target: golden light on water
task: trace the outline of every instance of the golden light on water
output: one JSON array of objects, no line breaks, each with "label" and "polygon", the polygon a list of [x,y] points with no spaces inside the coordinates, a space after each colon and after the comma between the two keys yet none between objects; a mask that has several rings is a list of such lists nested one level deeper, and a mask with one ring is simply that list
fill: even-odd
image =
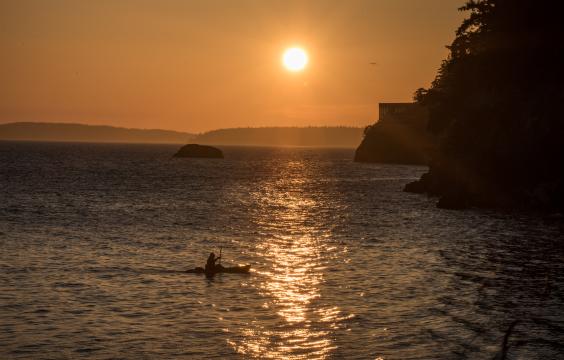
[{"label": "golden light on water", "polygon": [[280,239],[270,250],[276,258],[273,271],[269,274],[272,281],[265,284],[265,288],[270,293],[276,296],[275,301],[279,308],[278,314],[290,324],[306,322],[306,314],[309,304],[315,299],[319,297],[319,291],[318,286],[321,281],[321,276],[320,272],[313,271],[318,264],[319,258],[319,254],[314,247],[314,240],[307,237],[296,239],[289,237]]},{"label": "golden light on water", "polygon": [[[248,357],[264,359],[326,359],[337,347],[333,342],[331,330],[338,328],[340,321],[345,318],[338,307],[324,303],[322,296],[325,268],[335,254],[337,249],[330,245],[331,231],[318,226],[318,222],[314,221],[316,209],[320,208],[322,204],[307,191],[307,185],[311,180],[307,174],[312,171],[302,161],[289,161],[284,169],[277,169],[281,174],[270,182],[262,184],[253,195],[258,207],[256,220],[258,231],[273,234],[271,237],[257,245],[259,254],[263,252],[266,264],[265,270],[256,272],[262,278],[258,290],[267,301],[262,307],[269,321],[254,322],[247,327],[241,330],[245,340],[229,342],[238,352]],[[303,176],[296,176],[290,173],[299,173]]]},{"label": "golden light on water", "polygon": [[292,72],[296,72],[304,70],[309,62],[309,58],[306,51],[304,49],[297,47],[291,47],[293,48],[286,49],[282,57],[282,63],[286,69]]}]

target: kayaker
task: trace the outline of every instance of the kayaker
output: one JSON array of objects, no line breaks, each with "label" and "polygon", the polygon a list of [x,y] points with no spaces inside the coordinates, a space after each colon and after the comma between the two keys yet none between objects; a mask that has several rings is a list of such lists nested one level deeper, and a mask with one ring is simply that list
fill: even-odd
[{"label": "kayaker", "polygon": [[212,274],[216,272],[218,267],[222,265],[216,265],[216,263],[220,258],[221,260],[221,256],[217,257],[215,255],[212,251],[207,260],[205,267],[205,273],[208,274]]}]

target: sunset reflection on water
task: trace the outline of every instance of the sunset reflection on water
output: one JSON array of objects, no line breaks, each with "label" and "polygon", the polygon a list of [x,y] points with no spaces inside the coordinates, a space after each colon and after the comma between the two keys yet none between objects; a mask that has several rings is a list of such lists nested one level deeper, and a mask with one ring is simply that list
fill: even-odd
[{"label": "sunset reflection on water", "polygon": [[[426,168],[395,165],[362,165],[351,162],[352,150],[257,148],[231,148],[225,161],[171,160],[172,146],[54,143],[0,143],[0,165],[13,172],[0,205],[0,325],[0,359],[56,358],[61,359],[273,359],[493,359],[498,355],[507,327],[514,318],[521,319],[509,342],[530,341],[522,346],[512,346],[513,359],[562,359],[561,332],[552,329],[563,328],[564,240],[560,219],[474,210],[455,212],[435,208],[435,200],[401,192],[405,183],[422,175]],[[221,274],[212,279],[182,271],[203,264],[209,252],[222,250],[224,265],[252,264],[252,275]]]},{"label": "sunset reflection on water", "polygon": [[265,299],[264,307],[274,314],[271,324],[256,323],[250,328],[241,330],[244,340],[239,343],[231,342],[237,351],[245,356],[261,358],[312,359],[325,359],[335,347],[331,338],[331,329],[336,327],[340,314],[340,308],[322,305],[320,288],[324,281],[324,272],[336,249],[330,245],[331,230],[320,226],[317,220],[319,209],[328,206],[319,202],[324,199],[313,199],[306,186],[313,180],[303,162],[289,161],[284,169],[278,169],[279,173],[271,182],[263,183],[251,196],[256,204],[256,223],[260,234],[271,234],[257,245],[257,253],[263,255],[266,266],[256,272],[261,278],[258,291]]}]

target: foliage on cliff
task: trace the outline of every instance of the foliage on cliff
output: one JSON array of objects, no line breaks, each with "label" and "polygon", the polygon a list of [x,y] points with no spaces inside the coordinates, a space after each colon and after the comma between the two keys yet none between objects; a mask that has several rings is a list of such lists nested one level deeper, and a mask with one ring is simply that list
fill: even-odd
[{"label": "foliage on cliff", "polygon": [[537,206],[562,209],[564,204],[563,148],[564,120],[564,1],[504,0],[472,0],[460,9],[470,13],[457,30],[455,39],[449,48],[450,55],[442,64],[430,88],[416,90],[415,100],[428,108],[430,113],[429,128],[440,140],[439,151],[432,161],[429,173],[424,175],[421,180],[406,187],[406,191],[425,192],[442,196],[438,206],[461,207],[472,205],[487,206]]}]

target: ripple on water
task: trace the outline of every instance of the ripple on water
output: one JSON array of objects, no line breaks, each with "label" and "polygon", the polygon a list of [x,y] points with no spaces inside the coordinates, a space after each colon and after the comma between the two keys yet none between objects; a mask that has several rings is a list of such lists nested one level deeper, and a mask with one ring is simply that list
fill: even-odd
[{"label": "ripple on water", "polygon": [[[175,146],[12,143],[0,144],[0,358],[158,358],[387,359],[491,359],[498,353],[503,336],[512,322],[518,319],[509,340],[511,358],[544,359],[561,358],[564,328],[564,273],[561,220],[537,216],[479,211],[448,211],[434,208],[434,199],[400,192],[404,184],[421,175],[425,167],[352,163],[352,150],[226,148],[224,162],[171,159]],[[254,271],[250,276],[224,274],[211,280],[181,271],[202,265],[208,253],[222,246],[223,264],[251,263]]]}]

